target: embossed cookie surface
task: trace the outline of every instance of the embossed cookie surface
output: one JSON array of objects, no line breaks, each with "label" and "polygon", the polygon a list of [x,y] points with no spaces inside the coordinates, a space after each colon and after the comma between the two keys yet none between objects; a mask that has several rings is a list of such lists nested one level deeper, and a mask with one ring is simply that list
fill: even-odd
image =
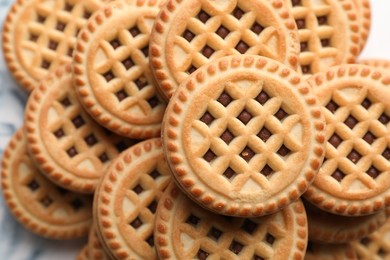
[{"label": "embossed cookie surface", "polygon": [[358,11],[353,0],[283,0],[291,8],[291,12],[296,22],[299,31],[300,49],[299,59],[300,71],[304,74],[314,74],[325,70],[335,65],[355,62],[356,58],[359,53],[360,49],[359,43],[362,36],[359,34],[360,26],[359,20],[357,15]]},{"label": "embossed cookie surface", "polygon": [[357,62],[360,64],[367,65],[373,67],[374,67],[382,72],[390,75],[390,60],[380,59],[364,59]]},{"label": "embossed cookie surface", "polygon": [[203,206],[221,214],[243,216],[257,216],[272,213],[296,200],[306,189],[313,180],[322,161],[325,141],[324,130],[324,120],[319,106],[309,85],[302,79],[300,75],[282,64],[264,57],[248,55],[226,57],[215,61],[192,74],[179,88],[168,105],[163,130],[164,149],[175,178],[186,193]]},{"label": "embossed cookie surface", "polygon": [[108,252],[104,248],[102,243],[100,241],[99,237],[98,237],[95,224],[93,224],[90,230],[88,238],[88,242],[87,246],[88,254],[90,257],[90,259],[97,260],[108,260],[112,259]]},{"label": "embossed cookie surface", "polygon": [[361,53],[365,46],[369,36],[371,27],[371,7],[370,0],[354,0],[358,12],[357,17],[360,25],[359,30],[360,35],[361,35],[359,44],[360,46],[360,51]]},{"label": "embossed cookie surface", "polygon": [[200,207],[183,194],[177,186],[172,183],[163,194],[157,210],[155,233],[156,248],[160,258],[165,259],[303,259],[307,241],[306,215],[301,201],[296,201],[282,210],[272,215],[254,218],[235,218],[215,214]]},{"label": "embossed cookie surface", "polygon": [[256,0],[250,1],[244,0],[224,1],[192,0],[169,0],[162,9],[156,21],[151,39],[151,65],[161,91],[165,98],[169,99],[182,81],[198,68],[211,61],[224,56],[236,54],[253,54],[268,57],[279,61],[296,69],[298,64],[299,41],[295,23],[282,1],[266,0]]},{"label": "embossed cookie surface", "polygon": [[161,129],[161,123],[166,104],[161,101],[156,92],[156,83],[150,70],[149,63],[149,39],[153,24],[163,0],[129,1],[114,1],[106,6],[89,19],[88,24],[81,32],[77,40],[77,46],[74,57],[74,69],[76,90],[85,108],[98,122],[117,134],[133,138],[147,138],[159,136]]},{"label": "embossed cookie surface", "polygon": [[305,194],[306,198],[322,209],[336,214],[347,215],[365,215],[380,211],[390,204],[390,144],[389,140],[390,132],[390,77],[382,74],[374,68],[361,65],[346,65],[333,68],[326,72],[315,75],[309,81],[323,107],[327,125],[326,134],[327,139],[325,160],[313,184]]},{"label": "embossed cookie surface", "polygon": [[3,50],[6,62],[11,72],[15,78],[26,90],[31,91],[39,81],[51,72],[55,71],[59,67],[61,63],[66,63],[71,61],[75,42],[78,31],[86,24],[86,20],[90,17],[92,13],[101,7],[108,0],[19,0],[14,2],[9,11],[4,24],[3,35]]},{"label": "embossed cookie surface", "polygon": [[59,185],[78,192],[93,193],[99,179],[105,171],[112,160],[123,150],[135,142],[110,133],[94,121],[82,108],[72,87],[72,76],[69,64],[60,68],[43,80],[30,97],[26,106],[25,117],[29,151],[34,161],[46,176]]},{"label": "embossed cookie surface", "polygon": [[19,129],[13,136],[4,153],[2,161],[1,183],[2,187],[2,191],[5,201],[11,212],[15,217],[24,227],[37,234],[44,237],[54,239],[71,239],[87,235],[89,227],[92,221],[92,198],[87,195],[82,195],[71,192],[58,187],[49,181],[40,173],[27,153],[24,129]]},{"label": "embossed cookie surface", "polygon": [[361,239],[367,236],[385,224],[390,213],[390,209],[383,210],[379,212],[369,215],[352,217],[333,214],[319,209],[308,202],[304,203],[308,218],[309,234],[309,240],[321,243],[331,243],[336,244],[345,243]]},{"label": "embossed cookie surface", "polygon": [[390,220],[389,218],[384,226],[383,226],[375,232],[368,236],[358,241],[352,242],[352,245],[357,254],[359,259],[366,260],[381,260],[385,259],[386,260],[390,259]]},{"label": "embossed cookie surface", "polygon": [[164,158],[160,139],[156,138],[144,141],[132,147],[125,151],[113,162],[98,187],[94,205],[94,210],[97,216],[96,221],[97,230],[100,240],[116,259],[157,259],[154,247],[154,241],[153,232],[156,208],[163,191],[171,181],[171,174]]}]

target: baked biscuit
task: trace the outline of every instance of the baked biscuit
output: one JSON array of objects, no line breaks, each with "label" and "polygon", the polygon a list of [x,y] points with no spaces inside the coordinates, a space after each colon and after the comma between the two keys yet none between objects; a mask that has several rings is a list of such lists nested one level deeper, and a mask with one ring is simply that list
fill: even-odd
[{"label": "baked biscuit", "polygon": [[390,220],[389,218],[384,226],[383,226],[375,232],[368,236],[358,241],[355,241],[351,243],[358,256],[359,259],[364,260],[390,260],[390,242],[389,238],[390,234]]},{"label": "baked biscuit", "polygon": [[115,259],[156,259],[157,257],[154,247],[154,241],[153,232],[156,208],[163,191],[171,181],[171,174],[164,158],[160,138],[154,138],[142,142],[130,148],[122,153],[112,164],[102,179],[96,192],[94,204],[94,209],[96,220],[97,233],[105,249],[108,249]]},{"label": "baked biscuit", "polygon": [[364,238],[385,224],[390,213],[390,208],[370,215],[351,217],[336,215],[319,209],[308,202],[304,203],[308,219],[309,236],[309,240],[320,243],[331,243],[335,244],[346,243]]},{"label": "baked biscuit", "polygon": [[360,41],[360,52],[362,52],[365,46],[369,36],[371,25],[371,7],[370,0],[354,0],[354,2],[357,7],[359,24],[360,24],[359,31],[361,36]]},{"label": "baked biscuit", "polygon": [[310,86],[299,74],[281,63],[264,57],[249,55],[239,55],[221,58],[201,68],[181,84],[169,103],[164,120],[163,131],[164,150],[170,167],[179,185],[190,197],[203,206],[220,214],[248,217],[274,213],[300,197],[314,179],[323,160],[325,140],[325,124],[321,109]]},{"label": "baked biscuit", "polygon": [[169,0],[162,9],[155,23],[151,39],[150,52],[150,59],[153,72],[159,85],[159,89],[164,97],[168,100],[182,81],[198,68],[213,60],[224,56],[236,54],[253,54],[263,56],[277,60],[295,69],[298,64],[299,42],[295,23],[282,0],[242,0],[220,1],[198,0]]},{"label": "baked biscuit", "polygon": [[354,63],[360,52],[360,40],[362,37],[360,31],[360,21],[358,18],[358,10],[353,0],[283,0],[289,6],[298,28],[300,44],[300,53],[299,57],[300,71],[304,74],[314,74],[326,70],[332,66],[347,63]]},{"label": "baked biscuit", "polygon": [[77,40],[74,58],[74,82],[77,93],[84,107],[101,125],[118,134],[126,137],[142,139],[159,136],[161,131],[161,123],[166,105],[156,93],[156,83],[149,66],[149,38],[155,18],[164,0],[127,0],[125,1],[113,1],[97,12],[89,19],[87,24],[81,31]]},{"label": "baked biscuit", "polygon": [[72,84],[71,66],[68,64],[60,68],[43,80],[30,96],[25,111],[25,118],[29,152],[37,166],[50,180],[63,187],[77,192],[90,193],[94,191],[99,180],[112,160],[116,158],[119,152],[136,142],[111,133],[96,123],[82,107],[78,100]]},{"label": "baked biscuit", "polygon": [[317,74],[310,78],[309,82],[323,107],[327,125],[326,130],[326,150],[324,162],[315,180],[305,193],[305,197],[318,207],[335,214],[350,216],[369,215],[382,210],[390,205],[390,96],[390,76],[386,76],[374,68],[362,65],[345,65],[331,68],[326,72]]},{"label": "baked biscuit", "polygon": [[2,38],[3,42],[3,51],[6,63],[11,73],[21,86],[28,91],[31,91],[45,76],[54,71],[63,63],[67,63],[71,61],[77,34],[80,29],[86,24],[86,20],[108,0],[16,0],[10,8],[4,23]]},{"label": "baked biscuit", "polygon": [[220,215],[207,211],[192,201],[172,182],[163,195],[158,206],[154,233],[158,255],[162,259],[264,259],[303,259],[305,253],[307,241],[307,222],[304,207],[300,199],[272,215],[254,218],[237,218]]},{"label": "baked biscuit", "polygon": [[72,239],[87,235],[92,221],[92,197],[88,195],[83,195],[71,192],[58,187],[45,178],[36,167],[27,153],[26,144],[26,138],[23,129],[19,129],[13,136],[4,152],[1,168],[1,181],[2,193],[6,204],[15,218],[27,229],[37,234],[46,238],[57,239]]}]

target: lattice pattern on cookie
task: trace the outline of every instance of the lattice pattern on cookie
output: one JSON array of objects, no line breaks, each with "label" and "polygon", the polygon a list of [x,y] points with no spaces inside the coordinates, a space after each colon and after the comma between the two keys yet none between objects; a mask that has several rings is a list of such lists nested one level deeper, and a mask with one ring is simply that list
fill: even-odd
[{"label": "lattice pattern on cookie", "polygon": [[388,259],[390,255],[390,241],[387,239],[390,235],[390,224],[388,220],[387,223],[376,231],[370,235],[364,238],[359,241],[352,242],[352,246],[357,254],[359,259],[373,259],[377,260],[382,259]]},{"label": "lattice pattern on cookie", "polygon": [[92,206],[92,197],[68,191],[58,187],[46,179],[37,168],[27,152],[26,145],[26,140],[24,129],[19,129],[12,138],[10,143],[4,153],[2,164],[2,191],[6,202],[14,216],[28,229],[46,238],[66,239],[75,238],[87,234],[90,225]]},{"label": "lattice pattern on cookie", "polygon": [[[74,92],[70,91],[65,93],[50,105],[49,111],[56,111],[57,116],[53,116],[49,118],[50,122],[48,129],[56,138],[56,145],[58,149],[66,152],[67,160],[72,164],[78,166],[82,157],[86,156],[90,159],[95,158],[87,161],[95,165],[90,169],[98,169],[109,164],[111,160],[115,158],[120,152],[137,142],[134,140],[126,140],[108,132],[106,134],[102,127],[99,131],[95,130],[96,126],[91,127],[91,120],[87,114],[82,109],[76,97]],[[106,146],[106,141],[109,137],[112,141],[111,146]]]},{"label": "lattice pattern on cookie", "polygon": [[236,7],[229,13],[221,12],[217,10],[204,0],[199,4],[200,8],[196,15],[188,19],[187,24],[183,32],[175,38],[175,48],[178,48],[184,55],[180,57],[180,66],[176,69],[190,74],[198,68],[212,60],[226,55],[226,53],[235,54],[242,54],[247,53],[256,54],[279,60],[279,53],[268,44],[270,40],[280,41],[280,37],[276,28],[269,24],[270,22],[256,16],[256,10],[247,10],[238,0]]},{"label": "lattice pattern on cookie", "polygon": [[153,248],[154,248],[153,230],[154,226],[154,220],[158,202],[162,194],[166,187],[167,183],[160,178],[166,179],[166,174],[161,174],[161,165],[157,164],[155,168],[151,170],[148,174],[142,174],[137,181],[133,183],[132,187],[126,192],[126,196],[124,200],[133,205],[139,205],[139,210],[132,210],[129,212],[124,212],[125,216],[125,220],[134,230],[137,234]]},{"label": "lattice pattern on cookie", "polygon": [[[294,113],[293,108],[288,107],[282,99],[267,92],[267,86],[257,82],[252,82],[245,92],[239,90],[239,82],[229,82],[217,99],[209,103],[207,110],[198,121],[193,124],[193,128],[203,136],[210,136],[210,146],[203,153],[203,160],[209,164],[212,172],[225,178],[231,182],[232,187],[240,190],[246,182],[241,180],[251,179],[261,187],[267,187],[270,178],[280,171],[286,170],[290,156],[297,152],[301,151],[303,141],[291,133],[293,128],[300,125],[300,118]],[[224,155],[234,155],[230,161],[223,160]],[[234,181],[239,176],[241,181]],[[226,121],[220,120],[223,117]]]},{"label": "lattice pattern on cookie", "polygon": [[[196,242],[190,243],[187,241],[181,241],[185,246],[187,252],[193,252],[197,255],[192,255],[187,257],[199,259],[204,259],[215,254],[225,254],[222,252],[230,251],[227,255],[233,256],[237,255],[239,257],[241,253],[245,252],[246,256],[253,254],[251,259],[271,259],[273,255],[273,244],[287,236],[285,228],[278,220],[274,222],[268,218],[267,220],[251,219],[250,218],[244,219],[238,218],[233,220],[229,217],[220,216],[212,219],[212,222],[207,216],[208,214],[198,207],[192,207],[186,216],[179,214],[180,217],[187,217],[184,219],[178,219],[178,226],[174,228],[179,232],[182,239],[189,238],[196,238]],[[263,251],[253,249],[255,248],[263,248]],[[251,250],[251,253],[246,252]]]},{"label": "lattice pattern on cookie", "polygon": [[35,1],[37,5],[33,5],[28,8],[34,8],[34,15],[27,25],[27,32],[23,42],[21,44],[23,51],[29,53],[34,56],[29,58],[31,68],[39,68],[45,70],[49,70],[52,65],[58,66],[62,62],[70,62],[73,53],[73,49],[76,41],[76,37],[81,28],[85,25],[87,20],[95,10],[87,1],[61,0],[59,1]]},{"label": "lattice pattern on cookie", "polygon": [[318,1],[306,0],[285,0],[287,1],[291,1],[292,13],[297,25],[299,31],[300,45],[300,61],[301,69],[303,74],[313,74],[319,72],[320,69],[324,67],[329,67],[333,65],[338,65],[336,60],[339,51],[333,39],[337,34],[337,24],[329,24],[330,17],[335,15],[331,13],[337,12],[337,11],[331,2],[322,0]]},{"label": "lattice pattern on cookie", "polygon": [[155,18],[145,15],[139,15],[134,24],[127,28],[123,28],[118,31],[115,38],[108,40],[101,40],[97,52],[101,52],[105,58],[101,59],[94,63],[94,70],[104,78],[105,89],[109,92],[116,96],[121,111],[129,111],[136,114],[142,113],[143,116],[147,115],[162,105],[155,91],[154,82],[150,82],[151,78],[145,75],[149,73],[148,57],[149,55],[149,38],[151,31],[150,24],[150,20]]},{"label": "lattice pattern on cookie", "polygon": [[45,214],[54,218],[58,218],[58,214],[60,211],[63,218],[71,217],[76,213],[80,211],[91,210],[91,198],[86,196],[81,196],[77,194],[58,187],[48,181],[40,174],[27,154],[21,160],[19,167],[23,172],[18,175],[18,183],[24,186],[23,190],[28,193],[30,198],[37,203]]},{"label": "lattice pattern on cookie", "polygon": [[[335,179],[347,190],[351,190],[353,185],[358,181],[363,185],[369,189],[374,189],[378,184],[378,176],[390,167],[390,148],[386,135],[390,120],[390,115],[384,110],[385,108],[382,103],[369,94],[366,96],[366,91],[360,91],[352,87],[347,87],[334,93],[329,101],[325,106],[325,112],[327,124],[327,135],[328,141],[326,149],[325,161],[322,168],[323,174],[331,176]],[[372,154],[371,149],[378,150],[378,153]],[[345,106],[339,104],[349,104]],[[356,93],[351,95],[348,93]]]}]

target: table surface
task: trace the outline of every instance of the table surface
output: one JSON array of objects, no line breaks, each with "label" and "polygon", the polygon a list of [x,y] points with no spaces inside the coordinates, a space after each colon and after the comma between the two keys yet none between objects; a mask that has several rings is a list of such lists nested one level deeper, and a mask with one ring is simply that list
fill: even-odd
[{"label": "table surface", "polygon": [[[76,254],[86,241],[85,239],[80,239],[76,241],[54,241],[41,238],[33,234],[26,230],[12,218],[5,206],[4,201],[2,196],[0,196],[0,259],[16,260],[53,259],[59,260],[66,259],[74,259]],[[14,131],[18,129],[22,124],[24,107],[27,97],[25,93],[18,87],[16,83],[11,77],[5,65],[3,56],[1,52],[0,57],[0,157],[4,148],[7,144]],[[371,0],[373,17],[370,37],[366,47],[361,55],[361,58],[381,58],[390,59],[390,18],[389,14],[390,8],[390,1],[386,0]],[[0,26],[2,27],[4,18],[12,0],[0,0]]]}]

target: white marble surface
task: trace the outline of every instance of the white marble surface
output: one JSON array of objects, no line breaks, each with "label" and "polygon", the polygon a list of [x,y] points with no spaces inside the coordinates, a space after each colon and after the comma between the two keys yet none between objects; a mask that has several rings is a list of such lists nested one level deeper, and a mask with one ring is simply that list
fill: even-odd
[{"label": "white marble surface", "polygon": [[[68,259],[74,259],[76,254],[86,240],[80,240],[71,242],[67,241],[52,241],[41,238],[27,231],[16,222],[10,215],[4,204],[2,196],[0,196],[0,259],[14,260],[57,259],[55,260]],[[21,90],[10,76],[5,66],[3,57],[1,53],[0,60],[0,155],[14,131],[22,125],[24,105],[26,100],[26,94]],[[370,38],[361,58],[385,58],[390,59],[390,0],[371,0],[373,12],[373,23]],[[2,26],[6,11],[7,11],[12,0],[0,0],[0,25]]]}]

